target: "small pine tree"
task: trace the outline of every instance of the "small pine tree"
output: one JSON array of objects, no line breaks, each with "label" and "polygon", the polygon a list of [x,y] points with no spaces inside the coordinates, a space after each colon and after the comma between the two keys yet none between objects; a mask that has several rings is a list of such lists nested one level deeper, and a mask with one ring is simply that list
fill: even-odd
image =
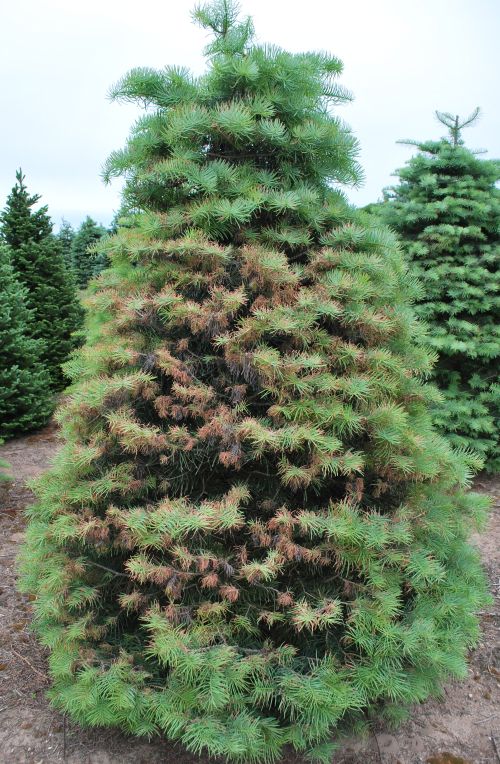
[{"label": "small pine tree", "polygon": [[54,702],[83,724],[118,725],[137,735],[161,733],[193,750],[237,762],[273,762],[288,744],[321,762],[329,762],[337,724],[359,720],[365,712],[424,699],[448,675],[465,675],[467,648],[479,635],[474,611],[486,600],[477,554],[466,543],[468,528],[482,513],[484,500],[463,490],[471,474],[464,459],[431,429],[428,407],[436,392],[424,382],[431,365],[409,303],[413,286],[392,233],[364,227],[333,184],[357,182],[356,140],[330,110],[348,97],[336,80],[342,64],[326,54],[295,54],[253,43],[251,21],[239,21],[234,4],[220,0],[196,11],[196,19],[214,32],[207,74],[197,79],[181,68],[133,70],[115,89],[115,97],[152,107],[139,122],[125,150],[110,157],[107,176],[125,172],[127,205],[143,211],[102,244],[113,265],[90,288],[89,341],[71,363],[76,388],[60,416],[66,441],[55,468],[41,480],[24,551],[24,589],[36,592],[36,624],[44,644],[50,647]]},{"label": "small pine tree", "polygon": [[382,216],[399,234],[423,287],[417,309],[430,328],[429,342],[439,355],[434,378],[444,394],[444,403],[436,409],[435,422],[454,444],[474,449],[485,458],[487,469],[500,470],[499,420],[500,416],[500,387],[498,383],[498,367],[500,355],[500,273],[499,269],[500,241],[500,190],[495,186],[500,177],[500,161],[482,159],[464,146],[460,130],[474,122],[479,114],[478,109],[464,121],[450,114],[437,112],[438,120],[449,128],[450,136],[439,141],[414,143],[420,150],[399,173],[400,183],[385,193],[386,203],[379,206]]},{"label": "small pine tree", "polygon": [[61,389],[66,383],[61,367],[78,342],[73,333],[81,326],[82,311],[77,298],[73,274],[65,266],[60,244],[52,233],[52,225],[45,206],[33,210],[40,197],[36,195],[30,196],[24,181],[24,176],[20,169],[16,174],[16,183],[0,216],[0,238],[10,247],[13,266],[20,281],[26,288],[26,305],[34,313],[30,325],[32,338],[43,341],[42,362],[49,372],[52,389]]},{"label": "small pine tree", "polygon": [[77,277],[78,286],[82,289],[86,288],[90,279],[94,276],[98,275],[106,266],[106,258],[102,253],[99,255],[95,253],[94,248],[96,244],[107,232],[105,228],[97,224],[91,217],[87,216],[80,226],[73,240],[71,249],[72,259]]},{"label": "small pine tree", "polygon": [[48,374],[40,362],[41,349],[42,342],[29,337],[28,328],[33,316],[25,304],[26,292],[15,277],[8,248],[0,243],[0,346],[2,350],[0,357],[0,438],[5,438],[40,427],[47,422],[53,410],[53,397],[50,391]]},{"label": "small pine tree", "polygon": [[61,225],[60,229],[57,235],[57,238],[60,244],[65,264],[67,269],[72,270],[74,267],[72,253],[72,245],[75,235],[75,231],[69,222],[63,219]]}]

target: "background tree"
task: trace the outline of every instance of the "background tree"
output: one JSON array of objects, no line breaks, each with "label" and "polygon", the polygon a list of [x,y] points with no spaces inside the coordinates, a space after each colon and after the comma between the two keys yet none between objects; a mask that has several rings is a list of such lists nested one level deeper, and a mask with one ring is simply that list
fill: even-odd
[{"label": "background tree", "polygon": [[94,276],[99,274],[106,266],[106,260],[103,254],[99,255],[92,250],[94,246],[107,232],[105,228],[99,225],[88,215],[80,226],[73,240],[71,249],[72,261],[76,272],[78,285],[81,289],[85,289],[90,279]]},{"label": "background tree", "polygon": [[438,119],[450,129],[450,138],[414,144],[420,150],[399,173],[400,184],[386,192],[386,204],[381,205],[379,211],[400,236],[423,287],[417,310],[429,325],[429,341],[440,357],[434,373],[436,381],[444,393],[445,403],[436,410],[435,422],[454,444],[473,448],[485,457],[489,470],[500,469],[499,427],[500,393],[498,370],[500,351],[500,190],[495,186],[500,177],[500,161],[482,159],[464,146],[460,130],[476,121],[478,109],[464,121],[450,114],[437,112]]},{"label": "background tree", "polygon": [[121,204],[119,209],[115,211],[108,230],[108,234],[117,234],[119,227],[129,227],[133,226],[134,215],[138,213],[138,210],[128,208],[125,204]]},{"label": "background tree", "polygon": [[26,288],[26,305],[33,312],[29,328],[34,339],[43,341],[41,360],[49,373],[53,390],[61,389],[66,383],[61,367],[77,343],[74,333],[81,325],[82,311],[78,301],[72,273],[65,265],[60,244],[52,233],[52,225],[45,206],[33,210],[40,197],[36,195],[29,195],[21,169],[16,174],[16,183],[0,216],[0,238],[10,247],[13,266],[20,281]]},{"label": "background tree", "polygon": [[214,33],[207,73],[198,79],[178,68],[132,70],[114,89],[114,97],[148,106],[124,150],[110,157],[107,177],[125,173],[127,205],[144,212],[101,244],[113,264],[90,289],[89,342],[70,363],[77,386],[60,416],[66,441],[57,466],[42,479],[25,549],[24,588],[36,592],[37,629],[51,650],[52,700],[82,723],[118,725],[138,735],[160,732],[194,750],[238,761],[271,762],[290,744],[317,761],[330,762],[332,737],[341,719],[355,723],[366,712],[426,698],[447,674],[464,675],[467,649],[479,634],[473,612],[486,598],[476,553],[465,542],[469,526],[482,514],[483,500],[462,490],[471,475],[463,460],[433,431],[427,409],[436,392],[423,381],[431,366],[409,303],[413,286],[392,233],[363,227],[335,184],[358,181],[357,141],[331,110],[348,95],[337,83],[342,63],[327,54],[291,54],[274,47],[254,45],[250,20],[238,21],[235,5],[224,0],[197,10],[195,18]]},{"label": "background tree", "polygon": [[59,232],[57,234],[57,238],[60,243],[64,260],[67,268],[72,270],[74,267],[72,253],[72,243],[75,236],[75,231],[69,222],[63,219],[61,225]]},{"label": "background tree", "polygon": [[8,248],[4,244],[0,247],[0,439],[38,428],[47,422],[53,410],[53,398],[49,386],[49,376],[40,361],[42,342],[29,337],[29,327],[33,318],[25,303],[26,291],[17,280],[14,273]]}]

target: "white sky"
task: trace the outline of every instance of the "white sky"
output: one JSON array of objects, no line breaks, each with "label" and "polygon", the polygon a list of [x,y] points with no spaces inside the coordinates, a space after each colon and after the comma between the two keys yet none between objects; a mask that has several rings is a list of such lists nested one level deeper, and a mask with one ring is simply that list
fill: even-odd
[{"label": "white sky", "polygon": [[[105,188],[100,178],[101,165],[112,150],[121,147],[139,110],[129,105],[111,104],[106,97],[109,87],[132,66],[186,65],[199,74],[204,67],[202,52],[207,34],[190,23],[191,0],[4,0],[0,4],[0,83],[2,100],[0,126],[0,208],[14,182],[15,168],[22,166],[30,190],[41,194],[57,226],[62,216],[76,225],[88,214],[106,225],[119,205],[119,181]],[[464,133],[468,146],[487,148],[489,157],[500,157],[500,112],[497,65],[500,18],[500,0],[300,0],[241,0],[242,11],[253,16],[258,39],[295,51],[323,49],[331,52],[345,62],[341,82],[353,92],[355,101],[340,108],[341,117],[351,125],[361,144],[361,161],[367,178],[362,189],[348,193],[354,203],[362,205],[375,200],[391,181],[391,173],[409,157],[412,149],[395,144],[399,138],[436,139],[446,130],[433,117],[434,109],[468,115],[477,104],[483,109],[480,124]]]}]

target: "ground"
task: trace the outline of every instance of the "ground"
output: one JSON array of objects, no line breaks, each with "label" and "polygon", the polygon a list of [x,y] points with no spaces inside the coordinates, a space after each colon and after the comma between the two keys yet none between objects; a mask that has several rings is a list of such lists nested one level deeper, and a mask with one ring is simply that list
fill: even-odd
[{"label": "ground", "polygon": [[[82,730],[51,708],[45,696],[48,685],[46,654],[30,631],[31,609],[30,599],[17,593],[15,560],[24,527],[23,509],[31,502],[32,495],[25,483],[46,469],[58,445],[57,431],[53,426],[39,433],[14,440],[0,447],[0,458],[9,461],[14,480],[0,489],[0,761],[9,764],[160,764],[200,764],[207,759],[189,755],[178,747],[159,739],[150,742],[132,739],[117,731],[101,730]],[[482,616],[483,634],[478,648],[471,654],[468,679],[461,683],[450,683],[445,687],[442,700],[431,700],[412,709],[411,719],[395,732],[378,726],[366,740],[346,740],[335,757],[335,764],[500,764],[500,479],[482,476],[476,480],[476,487],[490,494],[495,504],[487,531],[472,540],[479,546],[490,580],[494,603]],[[290,754],[287,764],[298,764],[303,761]]]}]

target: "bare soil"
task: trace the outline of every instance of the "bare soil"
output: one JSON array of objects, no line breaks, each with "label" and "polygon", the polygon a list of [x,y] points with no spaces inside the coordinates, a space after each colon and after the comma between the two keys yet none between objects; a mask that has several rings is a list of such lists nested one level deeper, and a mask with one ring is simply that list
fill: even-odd
[{"label": "bare soil", "polygon": [[[0,447],[0,457],[8,461],[12,468],[13,482],[0,487],[0,764],[131,764],[199,764],[207,759],[190,755],[177,746],[160,739],[149,741],[131,738],[114,729],[79,729],[50,706],[45,696],[49,684],[45,652],[30,631],[31,605],[29,598],[17,593],[15,560],[19,544],[23,539],[25,521],[22,510],[32,501],[32,494],[26,483],[45,471],[58,447],[57,430],[52,426],[36,434],[14,440]],[[482,616],[482,639],[477,649],[471,654],[468,678],[462,683],[451,682],[444,689],[442,700],[431,700],[412,709],[411,719],[396,731],[379,726],[366,739],[346,739],[334,758],[335,764],[500,764],[500,479],[480,475],[475,487],[491,495],[494,505],[488,530],[472,540],[480,549],[490,580],[494,603]],[[287,764],[299,764],[304,761],[290,753]]]}]

